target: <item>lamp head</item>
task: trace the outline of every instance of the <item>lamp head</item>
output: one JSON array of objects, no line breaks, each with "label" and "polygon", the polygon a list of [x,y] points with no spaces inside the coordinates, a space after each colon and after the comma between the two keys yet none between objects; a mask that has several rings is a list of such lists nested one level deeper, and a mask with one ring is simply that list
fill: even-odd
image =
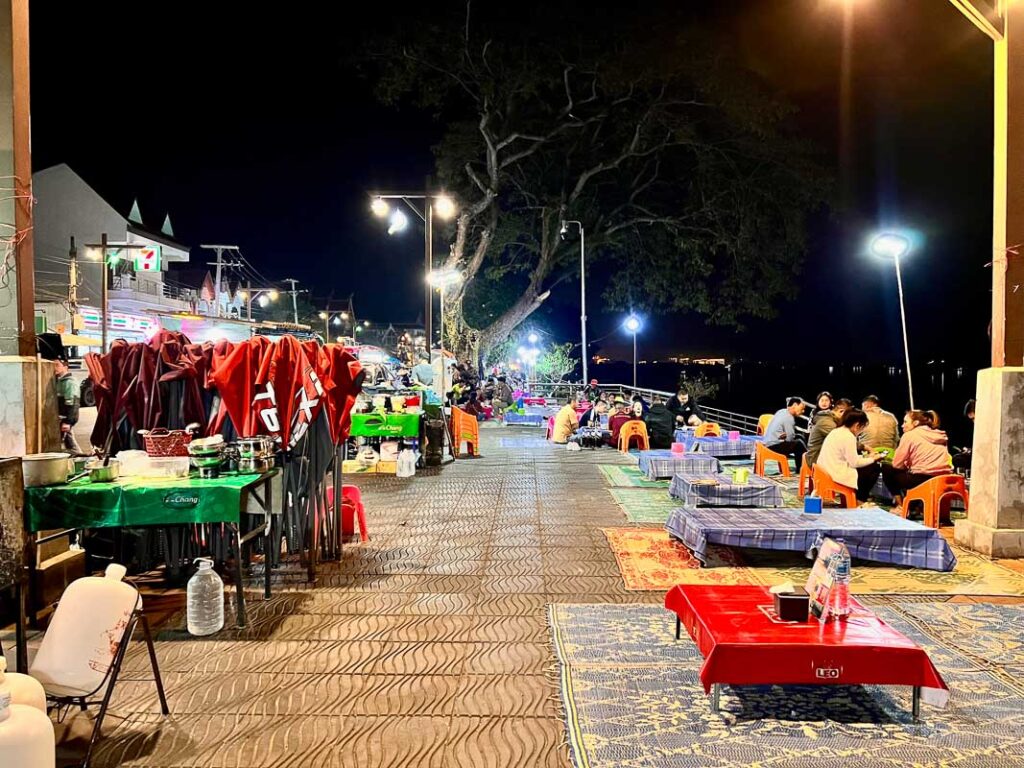
[{"label": "lamp head", "polygon": [[886,232],[876,235],[871,242],[871,250],[874,255],[882,258],[897,259],[901,258],[910,250],[911,244],[909,239],[901,234],[890,232]]},{"label": "lamp head", "polygon": [[321,319],[327,319],[329,315],[325,312],[319,312],[317,316]]},{"label": "lamp head", "polygon": [[269,300],[274,301],[276,301],[279,297],[279,292],[276,290],[270,290],[268,296],[269,296]]},{"label": "lamp head", "polygon": [[528,340],[531,344],[535,344],[538,342],[539,338],[538,334],[535,332],[531,332],[528,336]]},{"label": "lamp head", "polygon": [[626,331],[632,334],[638,333],[642,326],[640,318],[635,315],[629,315],[623,323],[623,326]]},{"label": "lamp head", "polygon": [[390,207],[386,201],[379,197],[375,197],[371,203],[371,210],[374,215],[380,218],[386,217],[390,211]]},{"label": "lamp head", "polygon": [[440,218],[447,220],[452,218],[456,213],[456,206],[452,198],[447,195],[443,194],[434,198],[432,205],[434,213]]}]

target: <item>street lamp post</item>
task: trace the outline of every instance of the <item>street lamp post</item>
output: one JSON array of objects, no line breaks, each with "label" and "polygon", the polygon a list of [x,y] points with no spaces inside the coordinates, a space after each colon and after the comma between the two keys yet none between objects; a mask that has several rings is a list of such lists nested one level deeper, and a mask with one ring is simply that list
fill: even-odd
[{"label": "street lamp post", "polygon": [[561,231],[564,236],[568,230],[568,225],[572,224],[577,226],[580,234],[580,262],[581,276],[580,280],[581,302],[581,313],[580,317],[581,327],[581,345],[583,382],[585,387],[588,381],[588,355],[586,325],[586,292],[585,269],[585,234],[583,224],[577,220],[562,220]]},{"label": "street lamp post", "polygon": [[87,254],[93,253],[98,255],[101,263],[102,276],[101,287],[101,350],[104,354],[107,350],[108,330],[109,293],[108,278],[108,256],[113,249],[115,261],[117,257],[117,253],[122,250],[141,250],[149,247],[144,245],[128,243],[110,244],[107,233],[101,233],[101,243],[97,244],[86,245]]},{"label": "street lamp post", "polygon": [[432,270],[428,275],[427,283],[438,290],[440,295],[440,329],[441,333],[440,342],[441,372],[441,397],[444,398],[446,391],[446,367],[444,343],[444,303],[445,289],[460,282],[462,278],[461,273],[456,270]]},{"label": "street lamp post", "polygon": [[876,235],[871,242],[871,252],[878,257],[893,259],[897,281],[906,367],[910,408],[914,410],[914,399],[905,310],[904,295],[902,282],[900,260],[910,249],[910,242],[904,235],[887,232]]},{"label": "street lamp post", "polygon": [[[424,326],[428,343],[428,355],[432,340],[432,309],[430,276],[433,271],[433,222],[435,215],[446,220],[452,218],[456,212],[456,207],[452,199],[444,193],[409,194],[395,193],[372,193],[371,210],[376,217],[389,219],[388,234],[392,235],[401,232],[407,227],[408,219],[400,208],[392,208],[388,200],[401,200],[418,216],[424,224],[425,295]],[[422,212],[411,201],[422,200],[425,208]]]},{"label": "street lamp post", "polygon": [[632,334],[633,340],[633,384],[634,390],[637,386],[637,335],[642,326],[640,318],[633,313],[627,317],[623,323],[623,327],[628,333]]},{"label": "street lamp post", "polygon": [[270,301],[276,301],[279,296],[279,291],[275,288],[264,288],[252,289],[250,285],[245,290],[241,292],[241,296],[247,302],[247,320],[252,322],[252,303],[256,299],[262,308]]}]

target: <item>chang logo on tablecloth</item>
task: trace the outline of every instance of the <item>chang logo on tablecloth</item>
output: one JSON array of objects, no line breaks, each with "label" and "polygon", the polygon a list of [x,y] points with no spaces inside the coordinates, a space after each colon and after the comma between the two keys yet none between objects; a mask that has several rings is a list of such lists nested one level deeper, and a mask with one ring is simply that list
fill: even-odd
[{"label": "chang logo on tablecloth", "polygon": [[200,500],[198,496],[178,492],[166,494],[163,498],[163,503],[165,507],[173,509],[191,509],[197,507]]}]

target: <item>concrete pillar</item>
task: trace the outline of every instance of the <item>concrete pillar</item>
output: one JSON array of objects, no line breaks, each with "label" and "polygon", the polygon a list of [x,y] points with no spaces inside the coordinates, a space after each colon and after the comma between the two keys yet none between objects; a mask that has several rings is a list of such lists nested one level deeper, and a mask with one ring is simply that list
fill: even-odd
[{"label": "concrete pillar", "polygon": [[958,544],[993,557],[1024,557],[1024,367],[994,368],[979,371],[977,383],[977,404],[968,520],[958,520],[955,525],[955,539]]}]

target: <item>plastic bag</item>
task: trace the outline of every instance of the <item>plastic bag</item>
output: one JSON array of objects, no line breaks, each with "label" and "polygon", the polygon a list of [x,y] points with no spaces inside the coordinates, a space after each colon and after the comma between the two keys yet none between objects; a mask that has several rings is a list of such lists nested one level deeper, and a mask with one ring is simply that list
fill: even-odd
[{"label": "plastic bag", "polygon": [[365,467],[375,466],[379,462],[380,458],[377,452],[372,447],[367,446],[360,449],[357,459],[360,464]]},{"label": "plastic bag", "polygon": [[396,477],[402,478],[415,476],[415,470],[418,457],[415,452],[409,449],[404,449],[399,454],[397,460]]}]

